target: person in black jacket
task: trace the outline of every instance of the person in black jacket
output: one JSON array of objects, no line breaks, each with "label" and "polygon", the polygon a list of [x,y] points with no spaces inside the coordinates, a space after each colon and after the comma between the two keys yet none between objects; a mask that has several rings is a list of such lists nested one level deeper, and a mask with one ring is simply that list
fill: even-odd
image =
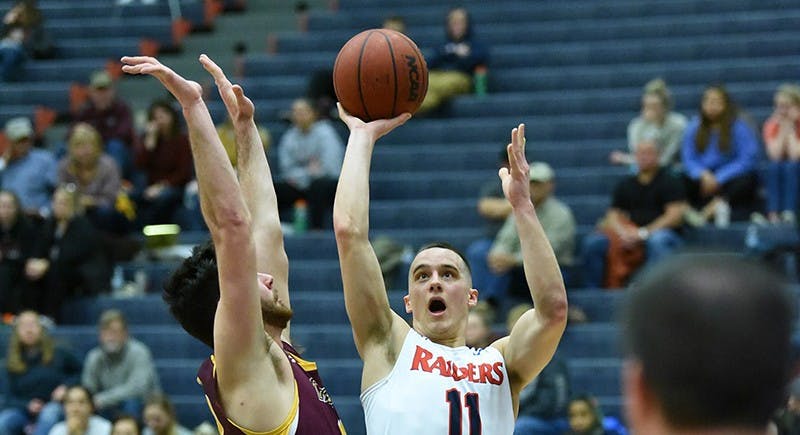
[{"label": "person in black jacket", "polygon": [[104,258],[100,253],[98,245],[98,232],[80,212],[78,196],[74,185],[64,185],[56,189],[52,202],[53,214],[45,221],[39,242],[35,250],[35,256],[27,261],[25,273],[31,284],[31,291],[27,292],[27,305],[54,319],[58,320],[61,305],[66,298],[80,294],[93,295],[107,289],[108,283]]},{"label": "person in black jacket", "polygon": [[18,197],[12,192],[5,190],[0,190],[0,313],[16,314],[20,308],[24,280],[22,279],[26,261],[32,254],[34,248],[35,236],[34,227],[22,211]]}]

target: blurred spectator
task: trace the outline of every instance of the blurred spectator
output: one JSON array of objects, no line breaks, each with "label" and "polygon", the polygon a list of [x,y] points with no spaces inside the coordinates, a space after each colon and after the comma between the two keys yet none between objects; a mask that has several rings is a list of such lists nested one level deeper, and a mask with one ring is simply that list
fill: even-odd
[{"label": "blurred spectator", "polygon": [[0,40],[0,83],[5,82],[10,82],[19,79],[21,76],[22,69],[27,59],[23,44],[24,38],[24,32],[22,28],[18,26],[8,26],[2,32],[2,37]]},{"label": "blurred spectator", "polygon": [[764,124],[763,129],[763,137],[766,148],[766,153],[769,160],[766,175],[767,210],[769,222],[776,223],[782,221],[791,223],[795,222],[798,203],[797,199],[800,188],[800,183],[798,179],[800,175],[800,86],[792,84],[784,84],[779,87],[774,97],[774,111]]},{"label": "blurred spectator", "polygon": [[569,402],[568,409],[568,415],[569,429],[564,435],[626,435],[627,431],[618,419],[611,417],[604,417],[596,398],[588,395],[581,395],[574,398]]},{"label": "blurred spectator", "polygon": [[69,136],[67,155],[59,162],[58,171],[58,179],[61,184],[72,184],[76,186],[80,205],[85,211],[87,217],[95,227],[106,232],[122,234],[128,230],[128,219],[121,213],[116,210],[116,201],[121,188],[121,182],[119,170],[115,161],[108,155],[103,152],[103,147],[100,135],[91,125],[84,123],[78,123],[73,127]]},{"label": "blurred spectator", "polygon": [[140,427],[138,422],[136,418],[132,416],[126,416],[124,415],[117,418],[113,423],[112,428],[111,435],[140,435],[141,433]]},{"label": "blurred spectator", "polygon": [[10,143],[0,161],[0,187],[13,192],[18,196],[24,212],[31,215],[46,216],[50,214],[50,207],[51,193],[55,187],[57,175],[57,162],[50,152],[42,149],[32,148],[34,132],[30,119],[23,117],[11,118],[6,124],[4,132]]},{"label": "blurred spectator", "polygon": [[474,38],[474,27],[471,22],[467,10],[459,7],[450,10],[447,15],[446,22],[446,42],[436,49],[435,53],[427,61],[429,72],[429,78],[427,94],[419,110],[420,114],[437,108],[446,101],[457,95],[469,93],[473,88],[473,79],[485,82],[485,76],[489,58],[489,51],[485,46]]},{"label": "blurred spectator", "polygon": [[564,417],[567,411],[567,406],[571,392],[569,378],[569,374],[566,361],[555,355],[534,380],[530,383],[520,392],[519,401],[519,410],[514,433],[518,434],[561,435],[567,427],[567,421]]},{"label": "blurred spectator", "polygon": [[36,244],[36,231],[33,225],[22,212],[18,198],[12,192],[5,190],[0,190],[0,290],[0,314],[15,314],[20,310],[23,292],[27,288],[24,277],[25,263],[33,255]]},{"label": "blurred spectator", "polygon": [[278,154],[281,178],[275,185],[278,205],[283,217],[298,199],[305,199],[308,204],[310,219],[310,228],[323,229],[326,214],[331,210],[339,174],[343,160],[344,146],[341,139],[329,121],[318,119],[316,112],[307,99],[296,99],[292,106],[292,126],[283,136],[278,146]]},{"label": "blurred spectator", "polygon": [[138,215],[141,225],[174,223],[175,219],[175,212],[181,204],[185,186],[192,178],[193,169],[191,153],[188,136],[182,132],[178,113],[168,101],[154,101],[148,111],[148,124],[142,141],[136,148],[136,165],[143,173],[145,180],[137,183],[134,197],[139,209]]},{"label": "blurred spectator", "polygon": [[167,396],[162,394],[156,394],[149,398],[145,404],[144,413],[144,419],[146,426],[141,435],[191,435],[192,432],[179,424],[176,419],[176,415],[174,406]]},{"label": "blurred spectator", "polygon": [[26,263],[25,271],[30,287],[24,301],[28,307],[35,307],[42,313],[58,320],[62,304],[66,298],[78,295],[95,295],[108,289],[108,275],[102,272],[107,268],[98,248],[97,232],[82,214],[74,186],[66,185],[58,187],[53,196],[53,214],[43,224],[40,237],[32,257]]},{"label": "blurred spectator", "polygon": [[65,420],[55,425],[48,435],[107,435],[111,433],[112,427],[111,422],[95,414],[95,409],[93,403],[93,397],[90,391],[86,387],[79,385],[69,387],[66,391],[64,401],[64,412],[66,416]]},{"label": "blurred spectator", "polygon": [[46,329],[38,313],[31,311],[23,311],[15,319],[13,333],[8,345],[8,352],[5,364],[9,390],[4,392],[5,399],[5,408],[0,414],[0,433],[11,435],[31,434],[36,435],[47,435],[51,429],[63,417],[61,404],[67,385],[73,384],[78,380],[81,369],[81,363],[73,353],[56,344]]},{"label": "blurred spectator", "polygon": [[217,428],[213,425],[207,421],[203,421],[202,423],[197,426],[193,429],[193,435],[218,435]]},{"label": "blurred spectator", "polygon": [[655,263],[667,256],[683,243],[680,233],[686,206],[686,196],[682,182],[669,169],[659,166],[658,146],[652,141],[645,141],[637,144],[635,156],[638,172],[621,180],[614,189],[611,206],[596,232],[586,236],[583,243],[584,267],[584,283],[589,288],[621,288],[645,260],[649,263]]},{"label": "blurred spectator", "polygon": [[37,0],[18,0],[16,4],[4,15],[3,22],[4,26],[9,27],[16,27],[22,30],[23,34],[23,44],[28,54],[37,59],[43,59],[52,57],[54,53],[54,47],[51,39],[45,29],[43,16],[37,5]]},{"label": "blurred spectator", "polygon": [[[551,167],[543,162],[531,162],[529,175],[531,200],[536,208],[536,213],[556,256],[560,266],[570,266],[573,262],[575,235],[576,229],[574,217],[569,207],[553,196],[555,174]],[[495,306],[504,302],[512,277],[512,272],[522,271],[522,253],[513,215],[509,215],[496,236],[487,255],[480,258],[470,259],[474,284],[481,292],[482,298]]]},{"label": "blurred spectator", "polygon": [[[237,166],[237,158],[236,135],[231,119],[228,116],[225,121],[217,126],[217,132],[228,156],[234,168]],[[271,135],[269,131],[261,126],[257,126],[258,133],[265,153],[267,153],[271,144]]]},{"label": "blurred spectator", "polygon": [[132,150],[136,142],[133,120],[130,108],[122,99],[117,97],[112,78],[108,72],[99,69],[91,75],[87,102],[75,119],[78,122],[85,122],[95,127],[100,134],[105,145],[105,150],[117,163],[123,178],[130,180],[133,174],[132,155]]},{"label": "blurred spectator", "polygon": [[800,378],[795,378],[789,386],[789,396],[785,406],[778,411],[773,419],[778,435],[800,435]]},{"label": "blurred spectator", "polygon": [[646,140],[653,140],[659,148],[661,166],[670,167],[680,162],[680,148],[687,122],[686,117],[679,113],[672,111],[673,103],[670,92],[665,83],[662,79],[653,79],[645,85],[641,103],[641,113],[629,123],[627,131],[628,147],[628,152],[615,151],[611,153],[610,159],[613,164],[635,165],[635,149],[638,144]]},{"label": "blurred spectator", "polygon": [[382,24],[382,28],[392,30],[405,34],[406,32],[406,25],[405,20],[402,16],[398,15],[390,15],[384,19]]},{"label": "blurred spectator", "polygon": [[102,313],[99,322],[99,346],[91,350],[87,355],[82,375],[82,384],[94,393],[94,404],[100,415],[113,416],[120,413],[137,416],[141,415],[145,398],[160,391],[159,382],[151,353],[147,346],[133,338],[129,337],[126,319],[119,310],[111,309]]},{"label": "blurred spectator", "polygon": [[468,319],[465,334],[465,344],[469,347],[479,349],[488,347],[493,341],[492,327],[494,315],[492,308],[485,304],[480,303],[471,309],[468,315]]},{"label": "blurred spectator", "polygon": [[741,215],[747,216],[752,212],[756,196],[757,182],[755,167],[757,162],[758,144],[755,133],[739,115],[738,111],[726,90],[721,85],[713,85],[706,88],[702,98],[699,116],[692,119],[685,132],[681,151],[688,197],[691,205],[701,211],[690,210],[686,220],[693,225],[701,225],[714,216],[716,226],[723,227],[728,225],[732,215],[737,218]]},{"label": "blurred spectator", "polygon": [[[496,236],[511,212],[511,205],[505,197],[502,188],[501,181],[495,174],[481,186],[477,206],[477,212],[483,218],[485,231],[483,237],[470,243],[465,254],[473,270],[473,286],[481,291],[490,288],[502,287],[503,283],[495,284],[495,280],[506,279],[487,272],[476,274],[474,268],[481,263],[486,268],[486,259]],[[497,168],[508,167],[508,154],[504,146],[498,157]]]}]

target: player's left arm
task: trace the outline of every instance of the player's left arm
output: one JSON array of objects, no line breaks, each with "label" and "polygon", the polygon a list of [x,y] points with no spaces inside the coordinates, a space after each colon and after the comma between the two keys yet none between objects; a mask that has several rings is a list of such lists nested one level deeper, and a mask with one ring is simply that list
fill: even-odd
[{"label": "player's left arm", "polygon": [[504,357],[513,396],[518,397],[519,391],[535,377],[550,360],[556,349],[566,325],[567,317],[567,300],[565,287],[555,255],[536,214],[534,207],[530,199],[529,182],[529,167],[525,155],[524,124],[512,130],[512,143],[508,145],[509,167],[500,170],[499,175],[502,181],[504,193],[512,205],[520,241],[525,275],[535,307],[524,314],[513,328],[509,336],[494,342],[493,346],[499,349]]},{"label": "player's left arm", "polygon": [[[245,96],[241,86],[232,84],[226,76],[223,70],[208,57],[204,55],[200,59],[201,64],[213,76],[219,92],[234,126],[237,151],[237,169],[240,187],[252,219],[253,239],[255,243],[258,271],[273,275],[273,289],[285,306],[291,307],[288,288],[288,263],[280,221],[276,195],[268,162],[254,118],[255,109],[251,100]],[[289,343],[290,332],[288,324],[281,337]]]}]

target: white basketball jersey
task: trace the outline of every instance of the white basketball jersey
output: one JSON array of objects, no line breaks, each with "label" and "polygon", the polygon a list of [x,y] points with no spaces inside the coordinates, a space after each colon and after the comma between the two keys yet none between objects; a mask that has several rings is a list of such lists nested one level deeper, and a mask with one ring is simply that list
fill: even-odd
[{"label": "white basketball jersey", "polygon": [[365,413],[367,434],[374,435],[414,434],[419,435],[477,435],[512,434],[514,429],[514,414],[508,377],[502,354],[496,348],[475,349],[464,346],[455,348],[437,344],[411,329],[405,340],[395,365],[389,375],[371,386],[360,395]]}]

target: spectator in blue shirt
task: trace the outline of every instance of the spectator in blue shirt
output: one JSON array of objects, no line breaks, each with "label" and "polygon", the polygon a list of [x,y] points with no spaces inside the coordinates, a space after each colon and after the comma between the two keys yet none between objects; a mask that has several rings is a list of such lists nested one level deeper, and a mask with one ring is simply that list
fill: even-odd
[{"label": "spectator in blue shirt", "polygon": [[701,225],[713,217],[718,226],[727,226],[732,211],[734,217],[747,216],[752,209],[757,188],[755,168],[759,146],[755,132],[739,115],[738,111],[724,88],[718,84],[706,88],[702,98],[699,117],[694,118],[687,127],[681,151],[689,200],[692,206],[701,210],[697,213],[690,213],[687,217],[690,224]]},{"label": "spectator in blue shirt", "polygon": [[23,211],[27,214],[45,216],[50,214],[51,195],[57,183],[57,161],[50,152],[33,147],[34,132],[30,120],[24,117],[18,117],[10,120],[6,123],[4,132],[10,144],[0,160],[0,187],[16,194],[19,198]]}]

